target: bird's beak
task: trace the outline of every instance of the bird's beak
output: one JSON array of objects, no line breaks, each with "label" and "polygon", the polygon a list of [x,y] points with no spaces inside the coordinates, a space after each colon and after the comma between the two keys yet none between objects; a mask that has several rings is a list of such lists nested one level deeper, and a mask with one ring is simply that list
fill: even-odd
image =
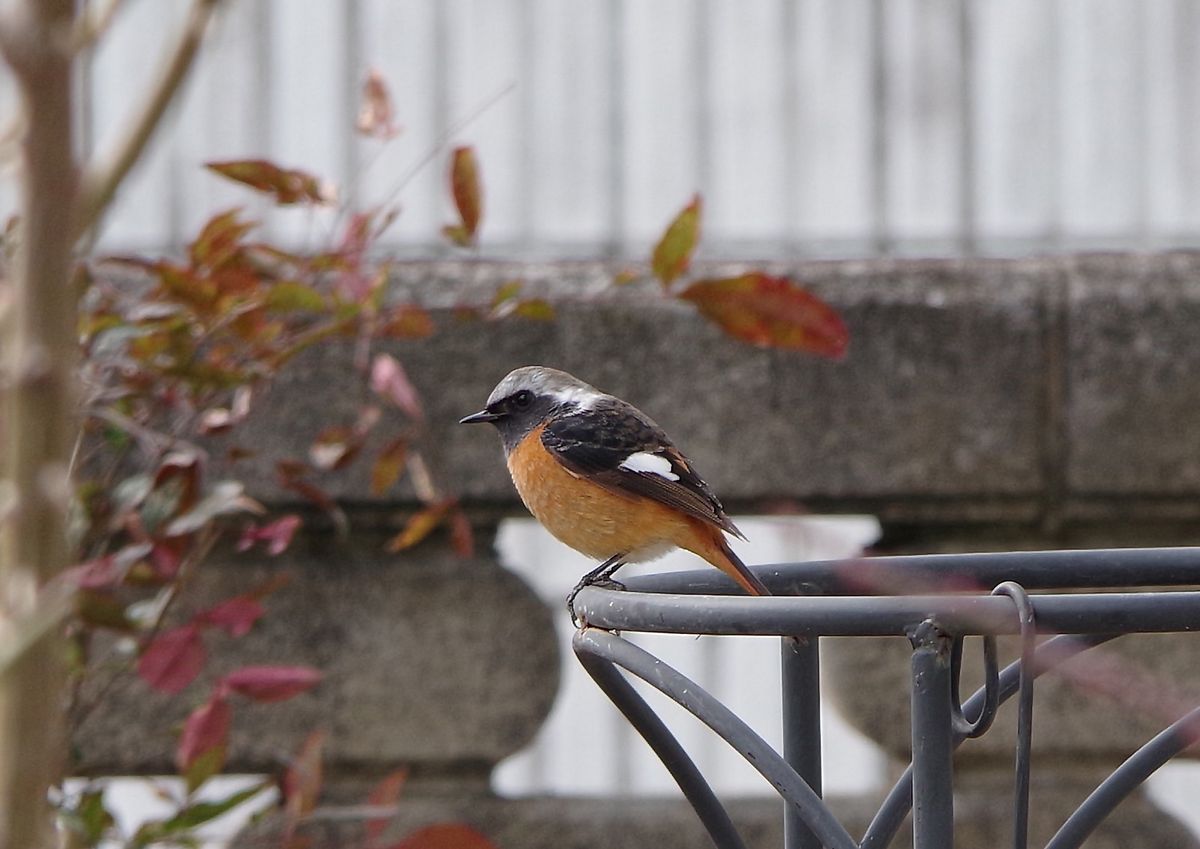
[{"label": "bird's beak", "polygon": [[460,424],[481,423],[492,423],[498,420],[500,416],[485,409],[481,411],[463,418],[459,422]]}]

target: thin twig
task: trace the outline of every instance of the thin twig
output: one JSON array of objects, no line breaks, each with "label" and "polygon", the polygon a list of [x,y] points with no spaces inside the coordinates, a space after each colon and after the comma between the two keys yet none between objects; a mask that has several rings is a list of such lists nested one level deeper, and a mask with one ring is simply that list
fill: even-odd
[{"label": "thin twig", "polygon": [[98,11],[93,11],[96,7],[89,3],[85,4],[79,16],[76,20],[71,39],[71,51],[78,53],[88,49],[98,42],[103,35],[108,31],[116,17],[116,13],[125,0],[108,0]]},{"label": "thin twig", "polygon": [[75,234],[77,238],[92,228],[115,195],[120,184],[141,155],[194,62],[211,17],[220,0],[193,0],[186,23],[164,71],[151,91],[138,117],[130,125],[127,135],[104,164],[94,163],[84,172]]}]

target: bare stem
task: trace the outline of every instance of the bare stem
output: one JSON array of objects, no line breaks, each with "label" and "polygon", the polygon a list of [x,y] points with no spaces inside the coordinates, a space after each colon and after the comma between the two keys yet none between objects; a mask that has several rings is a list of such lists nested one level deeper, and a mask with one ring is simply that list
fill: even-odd
[{"label": "bare stem", "polygon": [[90,165],[83,177],[77,222],[73,232],[78,238],[92,228],[112,200],[120,184],[141,155],[193,64],[211,17],[220,0],[194,0],[174,50],[136,119],[132,121],[125,136],[104,162]]},{"label": "bare stem", "polygon": [[[75,0],[20,0],[7,5],[0,26],[0,47],[20,90],[25,119],[21,150],[21,226],[15,272],[12,278],[12,305],[3,330],[9,382],[3,401],[6,477],[15,505],[0,537],[0,602],[9,621],[27,623],[37,616],[39,591],[65,566],[68,555],[64,531],[68,470],[74,433],[75,302],[70,285],[70,266],[79,176],[73,154],[71,38]],[[0,674],[0,847],[39,847],[52,845],[52,824],[46,788],[60,776],[64,749],[64,653],[60,631],[50,627]]]}]

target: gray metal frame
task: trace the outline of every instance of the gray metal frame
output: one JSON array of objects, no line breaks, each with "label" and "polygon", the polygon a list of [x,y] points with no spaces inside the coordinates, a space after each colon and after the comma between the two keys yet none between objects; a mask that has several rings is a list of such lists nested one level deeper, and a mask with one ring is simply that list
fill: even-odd
[{"label": "gray metal frame", "polygon": [[[953,845],[953,751],[963,740],[986,733],[1001,703],[1017,695],[1018,713],[1012,846],[1025,849],[1027,837],[1034,679],[1079,653],[1126,633],[1200,631],[1200,592],[1160,589],[1200,585],[1200,547],[890,557],[754,567],[775,596],[759,598],[728,595],[734,584],[714,569],[629,578],[625,590],[590,587],[579,593],[574,606],[585,626],[575,634],[574,649],[581,663],[667,766],[720,849],[744,849],[744,843],[719,800],[682,747],[624,676],[627,672],[652,685],[714,730],[764,776],[786,802],[785,845],[788,849],[885,849],[912,810],[915,849],[950,849]],[[860,842],[853,838],[821,800],[819,638],[831,636],[907,636],[912,645],[912,763],[889,793]],[[774,635],[782,637],[783,753],[776,752],[730,710],[681,673],[619,636],[618,631],[727,635]],[[1110,811],[1161,765],[1200,739],[1199,707],[1149,741],[1114,772],[1079,806],[1045,848],[1078,848]],[[958,696],[963,641],[967,635],[984,637],[985,685],[963,703]],[[1022,635],[1022,658],[999,671],[994,640],[1000,634]],[[1154,591],[1028,595],[1027,590],[1149,589]],[[872,595],[880,587],[917,588],[914,595]],[[1058,635],[1037,645],[1037,633]]]}]

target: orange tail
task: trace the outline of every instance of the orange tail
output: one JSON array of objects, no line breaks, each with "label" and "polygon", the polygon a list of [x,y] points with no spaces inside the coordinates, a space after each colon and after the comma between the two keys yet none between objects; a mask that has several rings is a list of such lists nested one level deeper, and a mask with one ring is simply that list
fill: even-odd
[{"label": "orange tail", "polygon": [[712,529],[713,545],[704,552],[696,552],[732,578],[750,595],[767,596],[772,594],[762,582],[733,552],[721,531]]}]

